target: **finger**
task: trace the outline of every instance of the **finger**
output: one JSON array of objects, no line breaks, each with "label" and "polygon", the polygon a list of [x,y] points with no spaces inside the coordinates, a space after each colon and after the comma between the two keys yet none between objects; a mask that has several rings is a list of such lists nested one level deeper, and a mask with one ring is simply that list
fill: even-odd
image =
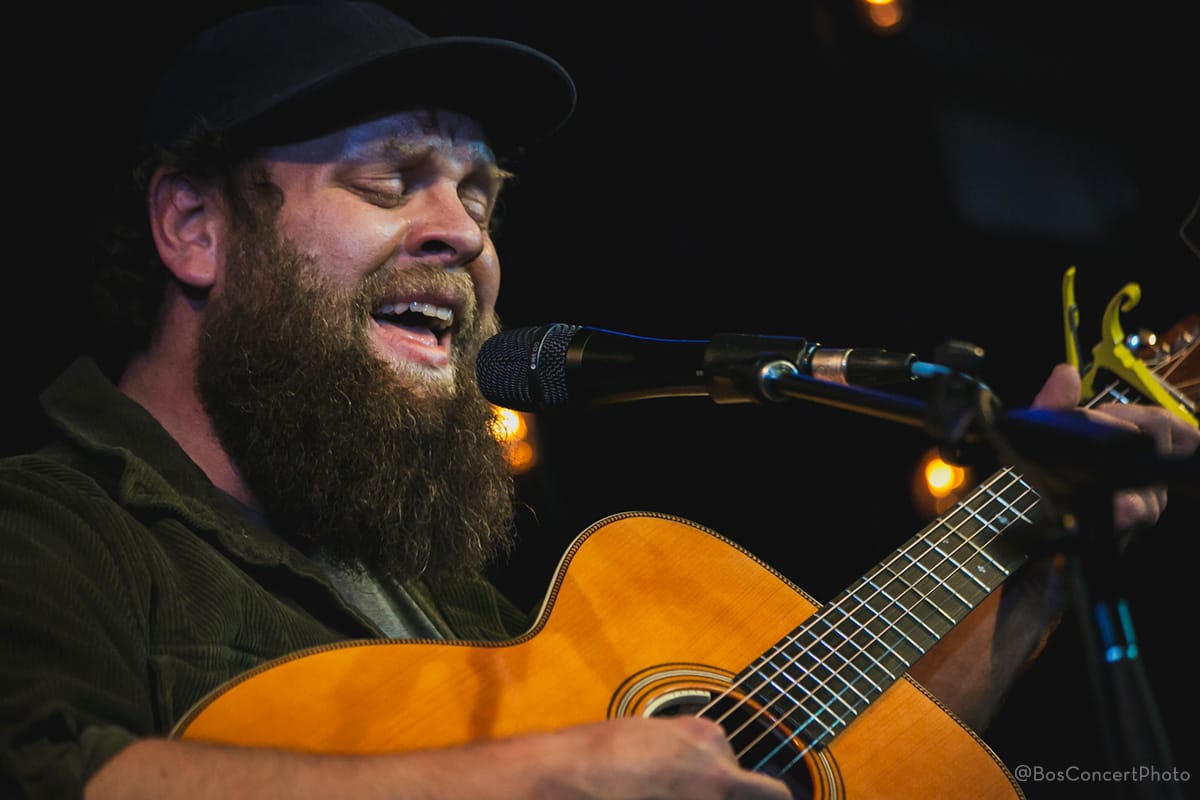
[{"label": "finger", "polygon": [[[1117,493],[1114,500],[1114,525],[1117,530],[1130,534],[1139,529],[1155,524],[1161,516],[1167,505],[1167,490],[1160,486],[1135,490],[1126,490]],[[1122,548],[1128,541],[1124,538],[1121,542]]]},{"label": "finger", "polygon": [[1150,435],[1154,440],[1157,453],[1166,456],[1186,456],[1195,451],[1200,444],[1200,430],[1162,407],[1131,404],[1105,404],[1089,410],[1088,414],[1098,421],[1116,425]]},{"label": "finger", "polygon": [[1030,405],[1034,408],[1057,409],[1063,410],[1073,408],[1079,404],[1081,396],[1081,380],[1078,370],[1067,362],[1056,365]]}]

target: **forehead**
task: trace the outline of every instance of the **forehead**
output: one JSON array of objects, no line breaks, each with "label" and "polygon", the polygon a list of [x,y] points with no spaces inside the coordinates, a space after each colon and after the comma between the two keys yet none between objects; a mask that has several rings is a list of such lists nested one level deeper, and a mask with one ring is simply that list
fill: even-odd
[{"label": "forehead", "polygon": [[393,157],[419,153],[436,153],[442,156],[471,163],[495,164],[495,157],[478,122],[462,113],[443,110],[416,110],[394,113],[350,126],[319,137],[296,143],[265,148],[260,155],[271,160],[316,163]]}]

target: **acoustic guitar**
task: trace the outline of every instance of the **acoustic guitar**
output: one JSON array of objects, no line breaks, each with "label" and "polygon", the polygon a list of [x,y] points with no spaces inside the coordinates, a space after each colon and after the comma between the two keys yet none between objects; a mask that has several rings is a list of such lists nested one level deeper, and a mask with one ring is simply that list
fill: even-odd
[{"label": "acoustic guitar", "polygon": [[[210,694],[181,720],[171,735],[177,738],[330,753],[373,753],[445,746],[626,716],[698,714],[721,721],[743,765],[786,778],[798,798],[1022,798],[1023,793],[1010,772],[986,743],[905,673],[909,667],[1005,580],[1028,556],[1004,533],[1030,524],[1038,514],[1039,496],[1019,474],[1005,467],[980,483],[962,503],[920,531],[824,606],[736,543],[690,520],[664,514],[631,511],[602,519],[579,534],[562,558],[531,630],[509,641],[351,641],[296,653],[262,665]],[[1127,391],[1113,384],[1103,394]]]}]

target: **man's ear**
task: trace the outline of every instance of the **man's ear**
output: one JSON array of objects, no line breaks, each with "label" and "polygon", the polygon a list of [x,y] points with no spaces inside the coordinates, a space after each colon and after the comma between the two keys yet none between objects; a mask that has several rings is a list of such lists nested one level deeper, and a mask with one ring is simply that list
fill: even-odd
[{"label": "man's ear", "polygon": [[147,191],[150,225],[159,256],[170,272],[184,285],[205,291],[215,284],[218,266],[218,246],[223,229],[221,211],[214,193],[200,186],[188,176],[177,171],[160,168],[152,177]]}]

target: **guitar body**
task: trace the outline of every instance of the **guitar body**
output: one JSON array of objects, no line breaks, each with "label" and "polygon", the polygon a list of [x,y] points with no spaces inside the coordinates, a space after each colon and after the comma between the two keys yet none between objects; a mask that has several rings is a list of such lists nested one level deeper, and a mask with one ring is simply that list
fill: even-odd
[{"label": "guitar body", "polygon": [[[533,629],[507,642],[359,641],[303,652],[264,665],[214,692],[181,720],[173,735],[178,738],[331,753],[363,753],[430,748],[562,727],[620,716],[689,713],[730,686],[731,679],[818,609],[816,603],[787,580],[731,542],[702,527],[675,517],[633,513],[603,519],[578,536],[562,560]],[[811,752],[794,771],[819,798],[1018,798],[1024,795],[992,750],[906,676],[890,686],[825,748]]]}]

